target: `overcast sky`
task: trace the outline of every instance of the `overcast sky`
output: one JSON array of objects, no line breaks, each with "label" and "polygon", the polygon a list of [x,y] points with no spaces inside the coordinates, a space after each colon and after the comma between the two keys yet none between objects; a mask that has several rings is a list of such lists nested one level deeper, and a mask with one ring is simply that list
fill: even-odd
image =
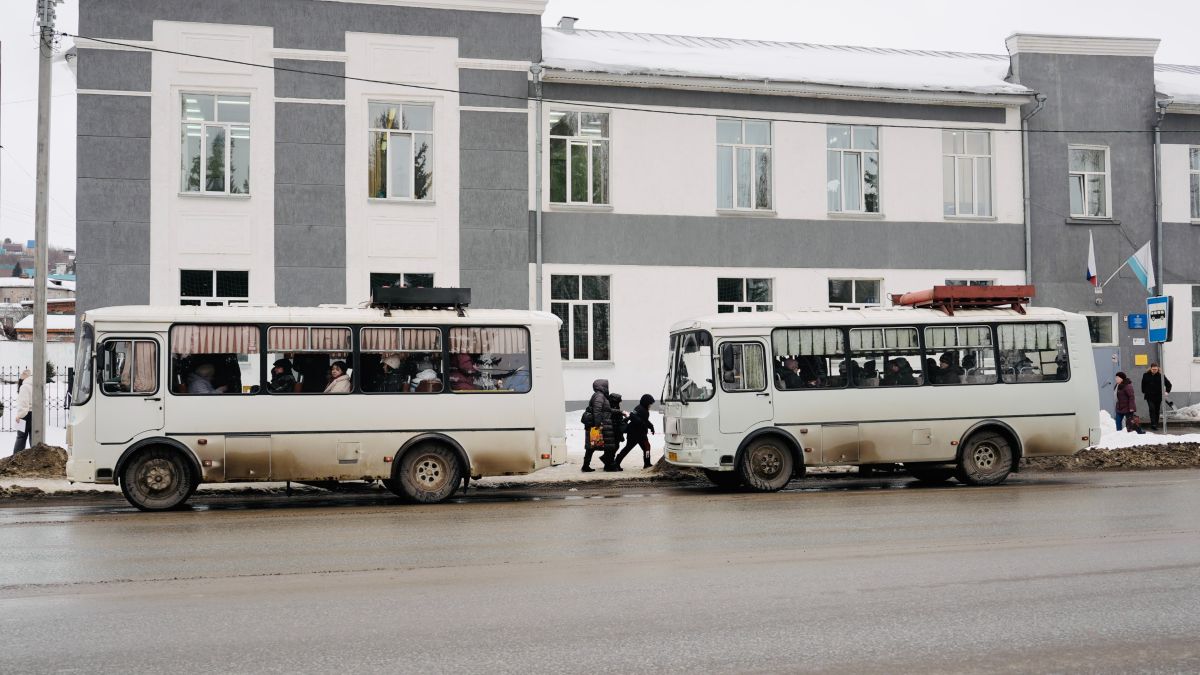
[{"label": "overcast sky", "polygon": [[[1161,38],[1157,61],[1200,65],[1200,0],[1162,0],[1153,3],[1128,0],[1005,0],[984,2],[977,0],[699,0],[549,0],[542,23],[553,26],[562,15],[578,16],[578,27],[585,28],[887,47],[1005,53],[1004,40],[1011,32],[1029,32]],[[37,66],[33,0],[0,0],[0,146],[0,238],[29,239],[33,235],[36,153],[36,98]],[[54,71],[50,230],[53,245],[74,245],[75,189],[75,128],[74,74],[59,60]],[[59,28],[73,32],[77,26],[77,0],[68,0],[59,6]]]}]

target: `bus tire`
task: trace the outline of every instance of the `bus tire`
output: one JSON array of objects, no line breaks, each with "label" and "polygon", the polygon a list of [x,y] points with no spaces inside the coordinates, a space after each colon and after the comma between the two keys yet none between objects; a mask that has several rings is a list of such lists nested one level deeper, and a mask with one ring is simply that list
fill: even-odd
[{"label": "bus tire", "polygon": [[955,472],[955,477],[964,484],[982,486],[999,484],[1005,480],[1011,471],[1013,455],[1009,440],[1002,434],[992,431],[982,431],[971,436],[961,451]]},{"label": "bus tire", "polygon": [[704,469],[703,471],[708,480],[716,487],[725,490],[730,490],[742,487],[743,479],[739,471],[717,471],[709,469]]},{"label": "bus tire", "polygon": [[130,503],[142,511],[163,511],[177,508],[184,504],[195,491],[199,483],[190,462],[178,450],[162,446],[154,446],[141,451],[126,463],[120,477],[120,486],[123,494]]},{"label": "bus tire", "polygon": [[944,483],[955,477],[956,468],[947,466],[935,466],[905,465],[908,474],[919,482],[932,485]]},{"label": "bus tire", "polygon": [[792,479],[794,459],[790,450],[779,438],[768,436],[753,441],[743,452],[738,467],[738,472],[742,480],[750,489],[761,492],[773,492],[782,489]]},{"label": "bus tire", "polygon": [[435,503],[443,501],[453,495],[462,481],[463,469],[458,455],[450,448],[438,443],[419,444],[404,454],[399,464],[397,478],[391,482],[399,482],[399,496],[407,501],[415,503]]}]

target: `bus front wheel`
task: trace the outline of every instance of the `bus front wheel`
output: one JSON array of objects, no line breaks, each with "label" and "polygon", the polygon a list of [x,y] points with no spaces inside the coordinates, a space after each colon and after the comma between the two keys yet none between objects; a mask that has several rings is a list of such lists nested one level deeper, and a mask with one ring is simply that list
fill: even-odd
[{"label": "bus front wheel", "polygon": [[996,432],[982,432],[971,436],[962,450],[954,476],[962,483],[970,485],[995,485],[1004,481],[1011,471],[1013,453],[1008,439]]},{"label": "bus front wheel", "polygon": [[463,468],[457,453],[444,445],[436,444],[425,444],[417,447],[406,453],[400,461],[398,481],[392,481],[393,485],[398,482],[398,494],[405,500],[417,503],[437,503],[449,498],[457,489],[462,479]]},{"label": "bus front wheel", "polygon": [[743,480],[739,471],[717,471],[709,469],[703,469],[704,473],[708,480],[716,487],[727,490],[741,487]]},{"label": "bus front wheel", "polygon": [[753,490],[763,492],[773,492],[782,489],[791,480],[794,461],[790,450],[775,438],[763,438],[753,442],[743,453],[738,472],[743,482]]},{"label": "bus front wheel", "polygon": [[140,452],[125,465],[120,478],[120,487],[126,499],[137,508],[143,511],[163,511],[179,507],[191,496],[199,482],[189,462],[178,450],[162,447],[154,447]]}]

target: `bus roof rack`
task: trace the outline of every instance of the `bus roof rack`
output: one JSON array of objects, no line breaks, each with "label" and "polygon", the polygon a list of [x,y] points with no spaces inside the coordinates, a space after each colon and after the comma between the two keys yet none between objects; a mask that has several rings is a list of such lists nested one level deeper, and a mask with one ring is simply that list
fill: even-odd
[{"label": "bus roof rack", "polygon": [[994,285],[990,286],[935,286],[930,289],[890,295],[893,305],[920,308],[940,309],[952,317],[956,309],[969,309],[992,308],[1007,306],[1019,313],[1025,314],[1024,305],[1029,304],[1035,294],[1035,285]]},{"label": "bus roof rack", "polygon": [[463,315],[471,300],[471,288],[426,288],[392,287],[386,286],[372,289],[371,307],[387,310],[400,309],[439,309],[454,310]]}]

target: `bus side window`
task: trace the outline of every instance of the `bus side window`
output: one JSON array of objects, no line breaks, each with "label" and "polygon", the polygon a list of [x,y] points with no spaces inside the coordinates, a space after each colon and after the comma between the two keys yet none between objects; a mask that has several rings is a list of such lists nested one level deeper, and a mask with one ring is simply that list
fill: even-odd
[{"label": "bus side window", "polygon": [[152,393],[157,390],[157,343],[149,340],[106,340],[102,346],[104,367],[101,373],[101,389],[104,394],[141,394]]},{"label": "bus side window", "polygon": [[998,343],[1001,356],[1001,376],[1005,383],[1055,381],[1068,380],[1070,376],[1069,361],[1064,327],[1060,323],[1001,324],[997,326]]},{"label": "bus side window", "polygon": [[258,391],[259,337],[259,327],[255,325],[217,324],[173,325],[170,331],[171,380],[173,392],[177,394],[249,394]]},{"label": "bus side window", "polygon": [[522,393],[529,392],[532,386],[529,355],[529,335],[526,329],[521,327],[455,327],[448,330],[449,352],[449,362],[447,366],[447,377],[451,392],[499,392]]},{"label": "bus side window", "polygon": [[926,362],[927,376],[933,384],[991,384],[997,381],[997,375],[991,328],[987,326],[973,325],[931,326],[925,328],[925,345],[929,357]]},{"label": "bus side window", "polygon": [[752,391],[763,391],[766,387],[766,368],[764,351],[761,345],[756,343],[724,343],[721,349],[721,377],[722,389],[727,392]]},{"label": "bus side window", "polygon": [[773,330],[772,335],[772,346],[776,362],[776,377],[777,387],[783,390],[829,388],[841,388],[846,386],[848,377],[841,375],[841,367],[846,361],[846,348],[844,334],[841,328],[787,328]]},{"label": "bus side window", "polygon": [[[267,358],[270,365],[268,380],[268,391],[276,394],[299,393],[349,393],[352,389],[352,381],[357,378],[350,365],[352,346],[350,329],[345,327],[313,326],[271,326],[267,334]],[[337,374],[332,373],[335,365],[339,370]]]},{"label": "bus side window", "polygon": [[438,393],[443,390],[441,329],[421,327],[369,327],[360,329],[360,364],[362,371],[360,385],[363,391],[371,393]]}]

